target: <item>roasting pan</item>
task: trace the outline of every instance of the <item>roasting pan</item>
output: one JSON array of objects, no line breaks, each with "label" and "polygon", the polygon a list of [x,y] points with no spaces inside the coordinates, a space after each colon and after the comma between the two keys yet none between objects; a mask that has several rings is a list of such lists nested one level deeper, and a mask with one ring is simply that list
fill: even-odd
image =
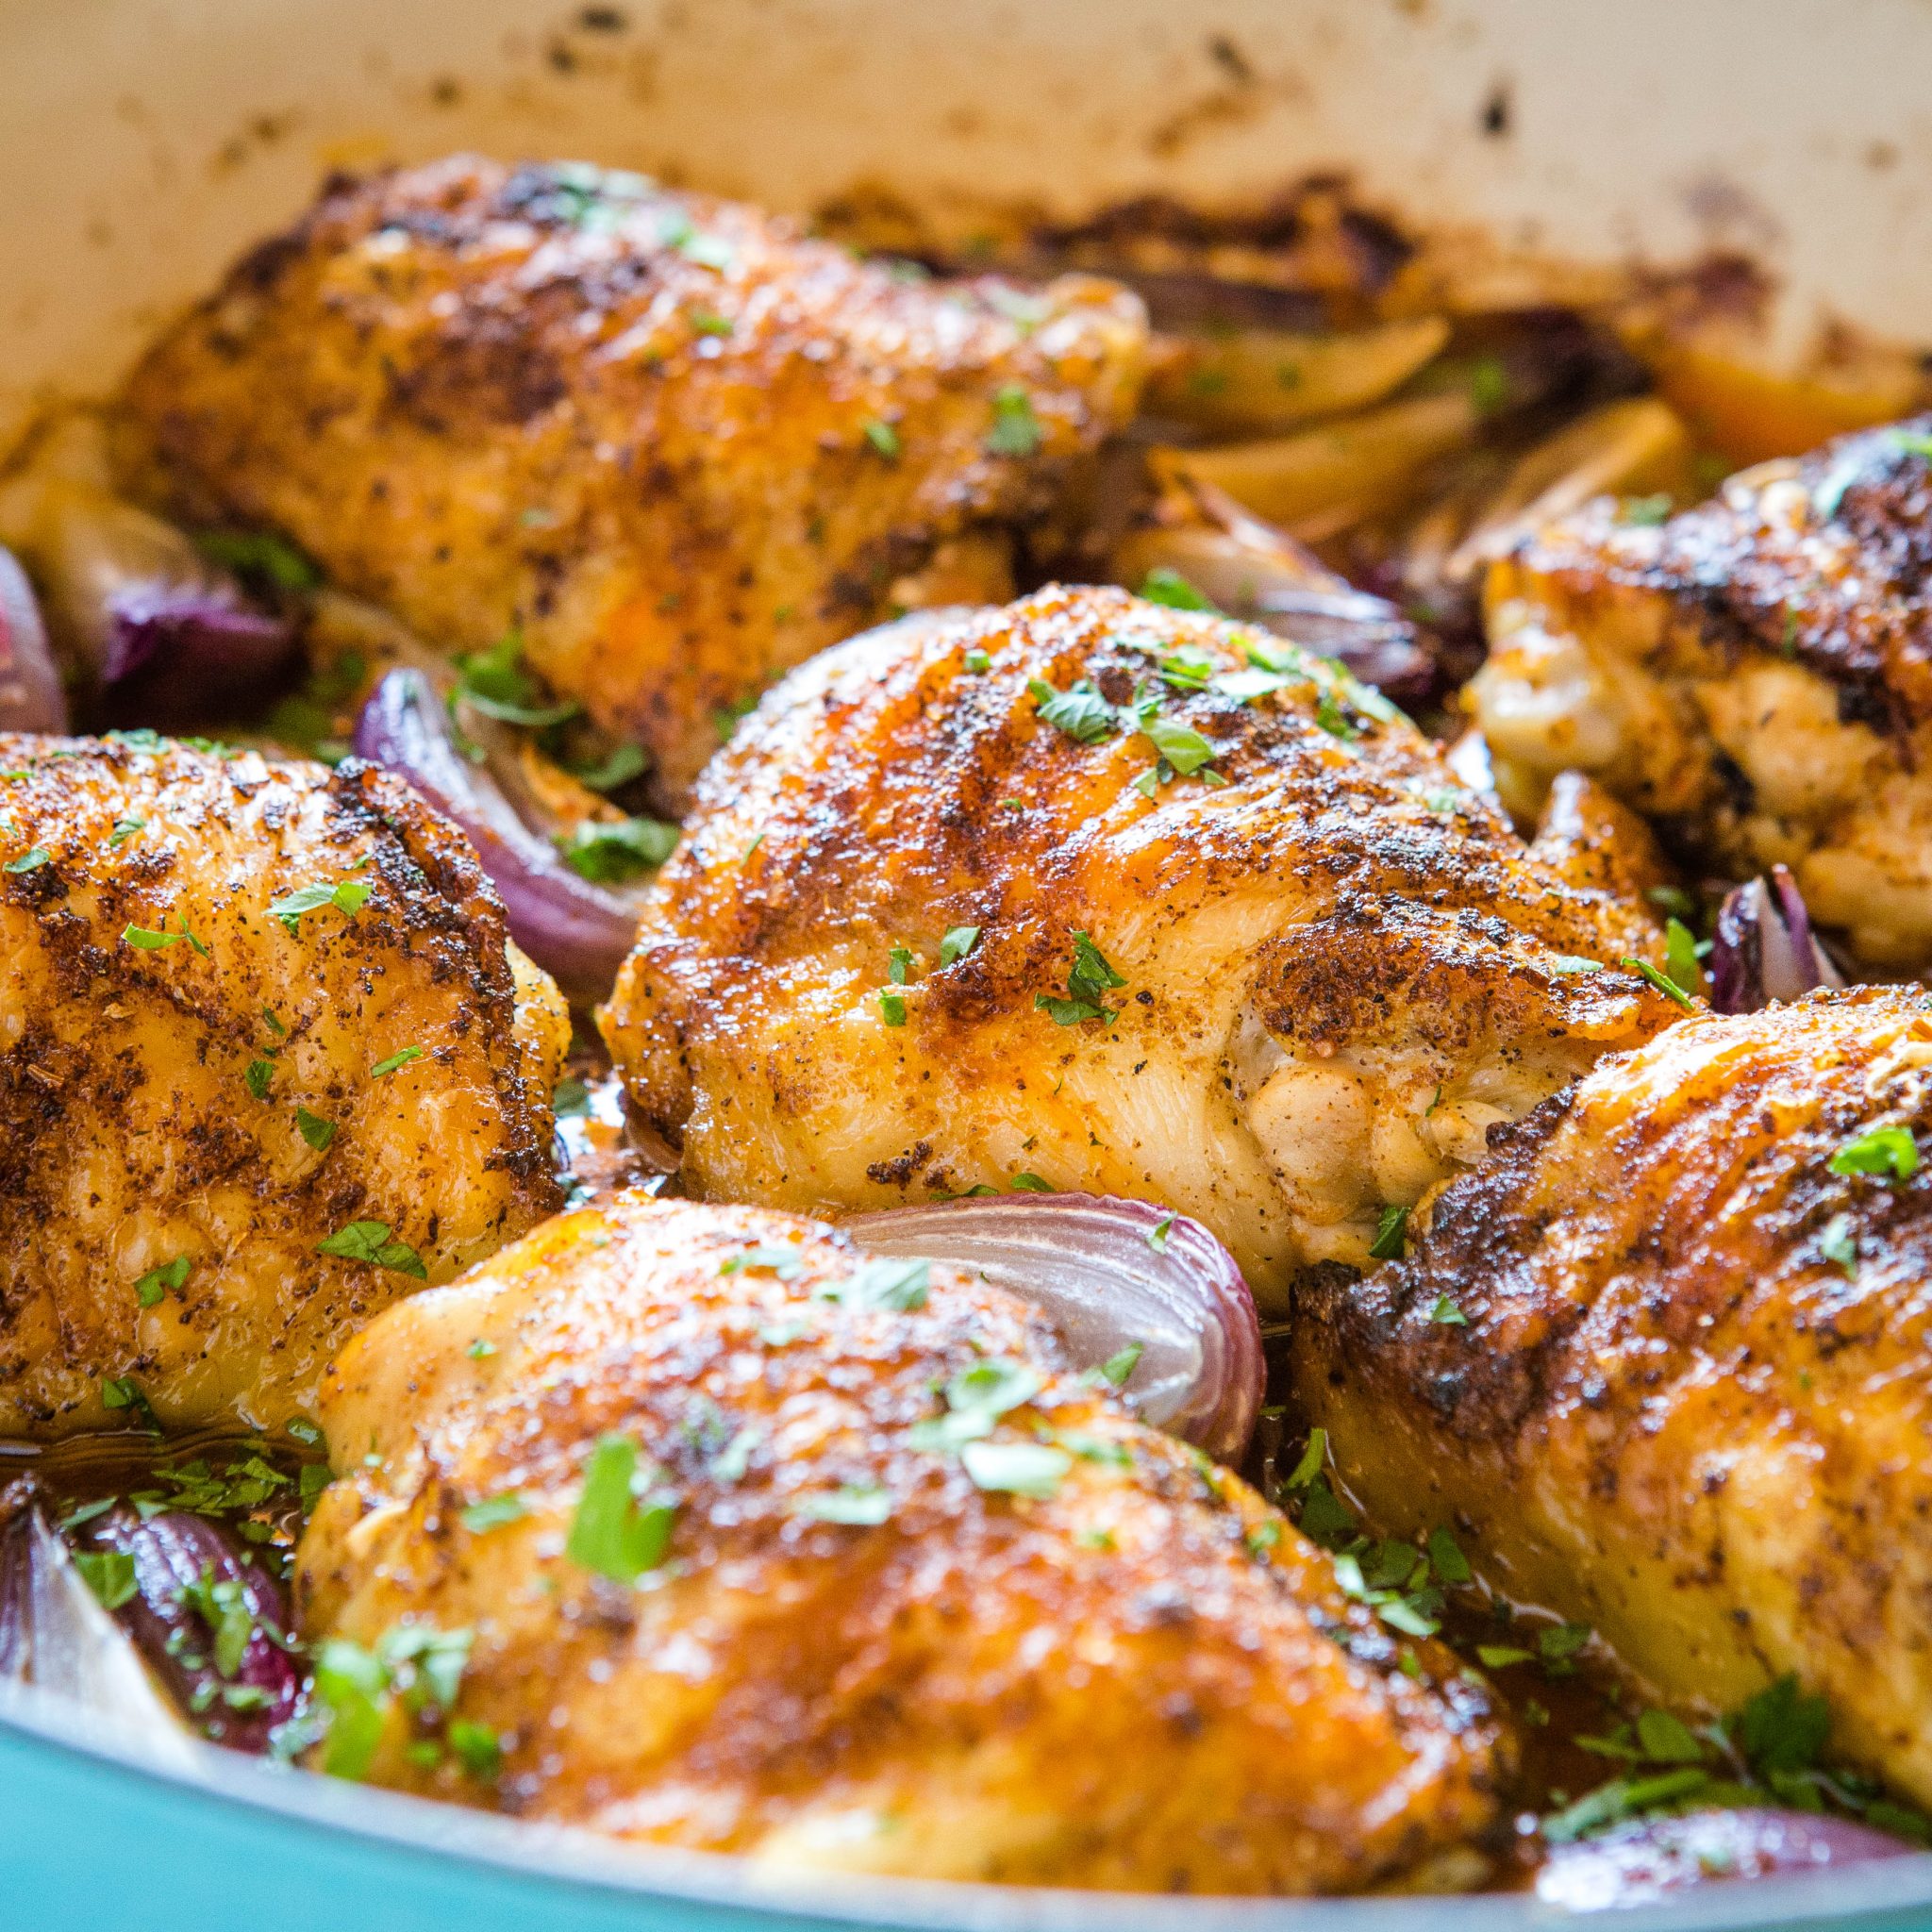
[{"label": "roasting pan", "polygon": [[[1470,226],[1508,248],[1583,263],[1681,261],[1711,248],[1750,253],[1781,287],[1772,354],[1798,354],[1829,321],[1932,342],[1932,6],[1914,0],[0,0],[0,445],[45,400],[106,385],[158,322],[305,202],[325,172],[471,147],[508,156],[582,157],[792,209],[870,184],[935,208],[1008,202],[1058,217],[1153,191],[1208,205],[1254,203],[1310,174],[1336,174],[1411,224]],[[0,1932],[134,1924],[145,1932],[569,1932],[887,1927],[1058,1932],[1419,1932],[1549,1925],[1568,1917],[1524,1896],[1309,1903],[1127,1897],[776,1873],[725,1858],[614,1845],[269,1768],[197,1744],[181,1766],[154,1767],[29,1691],[0,1691]],[[1616,1914],[1634,1932],[1680,1927],[1932,1926],[1932,1856],[1813,1877],[1707,1888],[1678,1902]]]}]

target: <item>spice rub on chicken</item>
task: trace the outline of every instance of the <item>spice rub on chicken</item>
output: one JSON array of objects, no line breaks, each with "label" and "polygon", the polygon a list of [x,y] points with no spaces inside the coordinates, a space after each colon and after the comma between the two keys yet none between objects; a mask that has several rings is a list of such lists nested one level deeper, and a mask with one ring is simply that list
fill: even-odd
[{"label": "spice rub on chicken", "polygon": [[319,1763],[377,1783],[633,1839],[740,1853],[763,1862],[1057,1885],[1213,1892],[1351,1890],[1426,1871],[1442,1880],[1492,1816],[1507,1757],[1480,1690],[1438,1643],[1399,1641],[1339,1591],[1327,1557],[1201,1454],[1131,1419],[1111,1392],[1069,1371],[1043,1317],[962,1268],[867,1257],[845,1235],[786,1215],[619,1193],[553,1221],[452,1285],[399,1303],[345,1349],[319,1407],[338,1469],[299,1549],[298,1603],[331,1725]]},{"label": "spice rub on chicken", "polygon": [[196,515],[271,525],[299,541],[343,588],[379,602],[445,648],[475,651],[520,628],[527,662],[602,726],[654,755],[667,798],[677,798],[717,743],[717,728],[782,671],[908,602],[1009,594],[1007,527],[1051,506],[1064,474],[1133,413],[1145,360],[1146,323],[1139,300],[1113,284],[1072,276],[1037,291],[1000,282],[934,282],[807,237],[799,223],[580,164],[518,167],[464,157],[330,187],[297,226],[258,249],[142,362],[125,391],[140,468],[158,461],[162,492]]},{"label": "spice rub on chicken", "polygon": [[1609,1050],[1646,1038],[1676,1010],[1622,961],[1662,958],[1638,890],[1643,836],[1576,785],[1563,789],[1545,845],[1524,846],[1491,800],[1460,785],[1437,748],[1374,691],[1269,633],[1100,589],[1050,588],[1006,608],[909,619],[830,652],[774,692],[706,774],[682,847],[649,891],[637,942],[601,1023],[635,1104],[682,1152],[687,1185],[705,1194],[810,1210],[883,1207],[975,1189],[1069,1188],[1158,1199],[1204,1221],[1232,1248],[1259,1296],[1279,1300],[1291,1269],[1324,1257],[1363,1261],[1386,1216],[1482,1156],[1489,1128],[1526,1111]]},{"label": "spice rub on chicken", "polygon": [[1806,458],[1766,463],[1729,480],[1713,501],[1657,525],[1624,522],[1607,500],[1543,530],[1491,569],[1485,595],[1492,654],[1468,693],[1507,799],[1530,809],[1554,773],[1580,768],[1662,825],[1670,841],[1702,866],[1740,878],[1783,863],[1792,869],[1813,916],[1874,967],[1917,969],[1932,961],[1932,417],[1836,440]]},{"label": "spice rub on chicken", "polygon": [[253,753],[219,755],[133,732],[103,740],[0,737],[0,1435],[48,1437],[154,1417],[165,1424],[276,1427],[309,1402],[325,1360],[358,1324],[422,1280],[442,1280],[521,1232],[557,1205],[549,1093],[569,1029],[556,989],[508,945],[501,907],[465,841],[403,786],[369,765],[269,764]]},{"label": "spice rub on chicken", "polygon": [[1407,1258],[1357,1281],[1334,1274],[1299,1291],[1292,1361],[1301,1401],[1329,1434],[1343,1482],[1387,1534],[1454,1520],[1480,1576],[1505,1595],[1593,1626],[1641,1686],[1689,1717],[1723,1715],[1788,1673],[1830,1703],[1834,1755],[1932,1802],[1932,1005],[1923,993],[1871,988],[1820,994],[1742,1017],[1689,1017],[1639,1049],[1604,1060],[1574,1089],[1501,1136],[1490,1165],[1444,1190]]}]

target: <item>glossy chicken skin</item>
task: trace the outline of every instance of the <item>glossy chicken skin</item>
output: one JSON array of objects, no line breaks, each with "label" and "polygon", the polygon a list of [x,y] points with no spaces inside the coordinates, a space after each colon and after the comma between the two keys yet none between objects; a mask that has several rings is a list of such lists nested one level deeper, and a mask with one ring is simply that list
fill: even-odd
[{"label": "glossy chicken skin", "polygon": [[1469,690],[1506,799],[1531,809],[1553,773],[1581,768],[1664,826],[1672,841],[1705,868],[1741,878],[1781,862],[1792,869],[1815,920],[1838,929],[1859,957],[1879,966],[1918,968],[1932,958],[1932,484],[1924,419],[1838,440],[1804,459],[1768,463],[1730,480],[1714,501],[1657,526],[1622,523],[1607,500],[1541,532],[1491,569],[1485,592],[1492,655]]},{"label": "glossy chicken skin", "polygon": [[[275,1427],[308,1405],[325,1361],[352,1328],[421,1279],[445,1280],[555,1208],[549,1095],[568,1019],[550,982],[510,952],[500,906],[464,840],[400,785],[371,766],[269,765],[252,752],[221,757],[147,737],[64,740],[0,735],[0,1435],[46,1437],[140,1421],[142,1401],[164,1424]],[[354,1223],[383,1223],[390,1265],[316,1251]],[[314,885],[340,890],[343,902],[295,914],[295,933],[270,908]]]},{"label": "glossy chicken skin", "polygon": [[528,662],[609,731],[641,743],[659,760],[666,795],[676,797],[717,744],[717,727],[788,666],[888,613],[896,579],[928,573],[899,596],[1008,594],[1004,546],[978,534],[1047,507],[1060,475],[1134,410],[1147,337],[1139,301],[1113,285],[1075,276],[1037,294],[1000,285],[926,283],[805,237],[798,224],[581,164],[516,168],[459,158],[331,188],[293,231],[260,247],[142,362],[125,395],[139,436],[189,512],[275,525],[301,542],[344,588],[388,606],[425,638],[474,650],[520,626]]},{"label": "glossy chicken skin", "polygon": [[[883,1207],[975,1188],[1044,1185],[1159,1199],[1205,1221],[1232,1248],[1264,1301],[1309,1258],[1365,1259],[1383,1210],[1481,1157],[1488,1127],[1524,1112],[1610,1049],[1645,1037],[1675,1009],[1616,961],[1657,945],[1604,814],[1570,787],[1547,854],[1524,848],[1491,800],[1459,785],[1436,748],[1374,693],[1263,633],[1100,589],[1049,589],[1004,609],[908,621],[829,653],[772,695],[705,776],[686,843],[660,874],[602,1024],[635,1103],[682,1151],[687,1183],[703,1193],[809,1210]],[[1086,681],[1114,708],[1150,701],[1157,728],[1196,731],[1215,751],[1210,772],[1158,784],[1155,742],[1124,725],[1089,743],[1044,719],[1039,692]],[[1295,667],[1244,703],[1201,680],[1252,671],[1249,649],[1288,653]],[[1118,982],[1074,991],[1085,943]]]},{"label": "glossy chicken skin", "polygon": [[[1003,1291],[940,1266],[888,1307],[855,1288],[863,1256],[842,1234],[790,1216],[619,1194],[555,1220],[454,1285],[395,1307],[346,1349],[320,1408],[341,1477],[325,1494],[298,1554],[303,1628],[377,1651],[399,1627],[475,1632],[456,1697],[440,1713],[391,1703],[367,1774],[378,1782],[637,1839],[743,1853],[768,1862],[1081,1886],[1241,1891],[1351,1890],[1418,1870],[1489,1821],[1501,1748],[1479,1692],[1437,1644],[1414,1645],[1408,1677],[1395,1641],[1337,1590],[1328,1562],[1225,1471],[1125,1415],[1117,1399],[1066,1371],[1043,1319]],[[633,1580],[595,1574],[568,1554],[593,1443],[626,1437],[642,1458],[633,1490],[675,1510],[661,1560]],[[972,1451],[921,1445],[916,1426],[947,1413],[953,1377],[990,1370],[1028,1383]],[[1030,1494],[977,1487],[966,1457],[1058,1444],[1056,1474]],[[450,1718],[494,1732],[502,1761],[483,1773],[410,1748]],[[513,1492],[525,1513],[481,1528],[464,1511]]]},{"label": "glossy chicken skin", "polygon": [[1874,1128],[1901,1128],[1923,1148],[1932,1117],[1932,1006],[1922,993],[1873,988],[1813,997],[1746,1017],[1689,1017],[1638,1051],[1616,1056],[1501,1138],[1491,1165],[1439,1195],[1428,1231],[1405,1259],[1357,1282],[1332,1274],[1300,1293],[1294,1359],[1302,1400],[1330,1433],[1341,1474],[1377,1524],[1395,1533],[1454,1516],[1480,1574],[1507,1595],[1594,1625],[1641,1683],[1688,1714],[1725,1712],[1786,1672],[1831,1702],[1834,1749],[1925,1803],[1932,1797],[1932,1168],[1907,1150],[1905,1176],[1834,1172],[1833,1157]]}]

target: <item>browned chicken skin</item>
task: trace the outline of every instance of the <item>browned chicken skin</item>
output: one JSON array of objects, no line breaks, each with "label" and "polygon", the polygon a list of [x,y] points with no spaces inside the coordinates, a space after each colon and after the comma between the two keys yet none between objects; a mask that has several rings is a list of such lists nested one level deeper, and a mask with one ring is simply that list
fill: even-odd
[{"label": "browned chicken skin", "polygon": [[1771,462],[1729,480],[1716,500],[1657,527],[1623,523],[1607,500],[1543,531],[1491,569],[1485,591],[1492,656],[1468,690],[1509,803],[1529,810],[1555,772],[1581,768],[1665,826],[1700,865],[1740,878],[1783,862],[1792,869],[1813,914],[1874,965],[1916,968],[1932,961],[1932,553],[1931,417],[1834,441],[1806,459]]},{"label": "browned chicken skin", "polygon": [[475,650],[520,626],[528,662],[611,733],[641,742],[659,761],[665,794],[677,796],[717,743],[715,727],[785,668],[888,613],[893,581],[932,562],[941,594],[1008,595],[1002,550],[974,534],[1046,507],[1061,474],[1133,412],[1147,336],[1139,301],[1114,286],[1074,276],[1037,294],[1000,285],[924,283],[805,237],[797,224],[580,164],[516,168],[459,158],[330,189],[295,230],[255,250],[221,290],[150,352],[125,394],[140,445],[195,512],[272,525],[298,540],[343,587],[385,605],[439,645]]},{"label": "browned chicken skin", "polygon": [[[618,1195],[555,1220],[454,1285],[394,1307],[344,1351],[321,1404],[337,1472],[300,1548],[298,1587],[306,1633],[397,1654],[397,1631],[475,1632],[455,1698],[425,1712],[390,1699],[367,1774],[380,1782],[627,1837],[744,1853],[766,1861],[1081,1886],[1234,1891],[1353,1890],[1413,1872],[1465,1842],[1491,1818],[1502,1751],[1480,1692],[1433,1641],[1402,1647],[1337,1589],[1327,1561],[1233,1476],[1124,1414],[1117,1399],[1068,1372],[1044,1320],[1005,1292],[937,1265],[887,1305],[859,1287],[863,1255],[831,1228],[767,1212]],[[659,1560],[632,1580],[574,1561],[589,1458],[617,1434],[642,1458],[632,1491],[675,1511]],[[999,1379],[1017,1396],[964,1446],[923,1443],[921,1430],[961,1409],[959,1376]],[[502,1761],[482,1774],[432,1748],[446,1719],[494,1732]],[[1045,1452],[1052,1471],[1027,1491],[1000,1489],[992,1457]]]},{"label": "browned chicken skin", "polygon": [[[1279,1297],[1291,1268],[1314,1257],[1364,1261],[1383,1211],[1481,1158],[1489,1126],[1524,1113],[1609,1049],[1643,1039],[1675,1010],[1618,960],[1655,953],[1657,937],[1614,849],[1618,817],[1566,787],[1546,850],[1523,845],[1491,800],[1458,784],[1438,749],[1374,693],[1266,634],[1103,590],[1052,588],[1005,609],[908,621],[828,653],[773,695],[705,776],[685,845],[661,873],[603,1025],[632,1095],[653,1125],[681,1144],[687,1181],[704,1193],[819,1212],[1033,1182],[1158,1199],[1203,1219],[1232,1247],[1259,1295]],[[1119,718],[1141,696],[1152,726],[1213,747],[1212,769],[1158,782],[1156,741]],[[1041,696],[1087,683],[1112,718],[1091,743],[1042,717]],[[1273,677],[1247,661],[1257,650],[1291,668]]]},{"label": "browned chicken skin", "polygon": [[1924,995],[1874,988],[1815,996],[1745,1017],[1696,1016],[1609,1060],[1501,1138],[1492,1163],[1438,1196],[1428,1231],[1405,1259],[1359,1281],[1324,1278],[1301,1291],[1293,1355],[1300,1396],[1334,1442],[1341,1475],[1378,1524],[1398,1533],[1453,1518],[1481,1575],[1506,1595],[1595,1625],[1647,1690],[1690,1714],[1724,1712],[1787,1672],[1830,1699],[1834,1749],[1924,1802],[1932,1800],[1932,1171],[1911,1148],[1932,1123],[1932,1004]]},{"label": "browned chicken skin", "polygon": [[[146,1402],[164,1424],[276,1427],[309,1402],[325,1361],[349,1330],[424,1277],[442,1280],[529,1226],[560,1199],[551,1167],[549,1094],[568,1028],[556,989],[508,947],[501,907],[465,841],[396,781],[369,766],[270,765],[252,752],[223,757],[156,740],[0,737],[0,1436],[46,1436],[127,1424]],[[340,898],[278,917],[271,908],[316,887]],[[357,1223],[352,1253],[317,1253]]]}]

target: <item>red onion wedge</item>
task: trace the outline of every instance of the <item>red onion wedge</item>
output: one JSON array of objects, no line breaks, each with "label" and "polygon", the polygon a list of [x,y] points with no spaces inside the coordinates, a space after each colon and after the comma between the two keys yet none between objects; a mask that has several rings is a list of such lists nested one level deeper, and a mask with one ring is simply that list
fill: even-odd
[{"label": "red onion wedge", "polygon": [[295,1714],[301,1690],[299,1670],[286,1641],[291,1616],[283,1587],[241,1552],[215,1523],[184,1511],[164,1511],[144,1519],[130,1507],[118,1506],[79,1531],[89,1556],[119,1555],[132,1567],[119,1572],[132,1591],[115,1611],[151,1669],[202,1734],[233,1749],[265,1752],[275,1730]]},{"label": "red onion wedge", "polygon": [[384,675],[363,708],[353,739],[356,755],[392,770],[463,829],[503,899],[513,938],[527,954],[553,974],[569,996],[581,1002],[605,997],[633,941],[637,918],[627,899],[572,872],[551,841],[524,822],[487,766],[474,764],[458,750],[446,708],[421,672],[396,668]]},{"label": "red onion wedge", "polygon": [[1912,1854],[1916,1847],[1863,1824],[1834,1817],[1771,1808],[1740,1808],[1658,1816],[1631,1822],[1594,1838],[1552,1847],[1536,1878],[1536,1896],[1545,1904],[1574,1911],[1632,1907],[1704,1883],[1820,1871]]},{"label": "red onion wedge", "polygon": [[1761,876],[1731,891],[1719,912],[1708,965],[1713,1009],[1723,1014],[1757,1011],[1771,1002],[1794,999],[1818,988],[1840,988],[1846,983],[1813,931],[1802,895],[1787,868],[1775,865],[1768,881]]},{"label": "red onion wedge", "polygon": [[1124,1393],[1144,1420],[1229,1463],[1240,1460],[1263,1399],[1263,1364],[1257,1318],[1250,1291],[1232,1257],[1201,1224],[1145,1202],[1069,1192],[983,1197],[856,1216],[844,1227],[865,1247],[880,1254],[954,1263],[1038,1306],[1055,1320],[1073,1361],[1089,1370],[1114,1363]]},{"label": "red onion wedge", "polygon": [[68,728],[68,707],[33,591],[18,560],[7,549],[0,549],[0,729],[58,735]]},{"label": "red onion wedge", "polygon": [[58,1536],[43,1518],[31,1479],[21,1479],[0,1493],[0,1680],[25,1685],[60,1699],[153,1757],[175,1763],[186,1759],[187,1734],[155,1686],[130,1637],[107,1608]]}]

